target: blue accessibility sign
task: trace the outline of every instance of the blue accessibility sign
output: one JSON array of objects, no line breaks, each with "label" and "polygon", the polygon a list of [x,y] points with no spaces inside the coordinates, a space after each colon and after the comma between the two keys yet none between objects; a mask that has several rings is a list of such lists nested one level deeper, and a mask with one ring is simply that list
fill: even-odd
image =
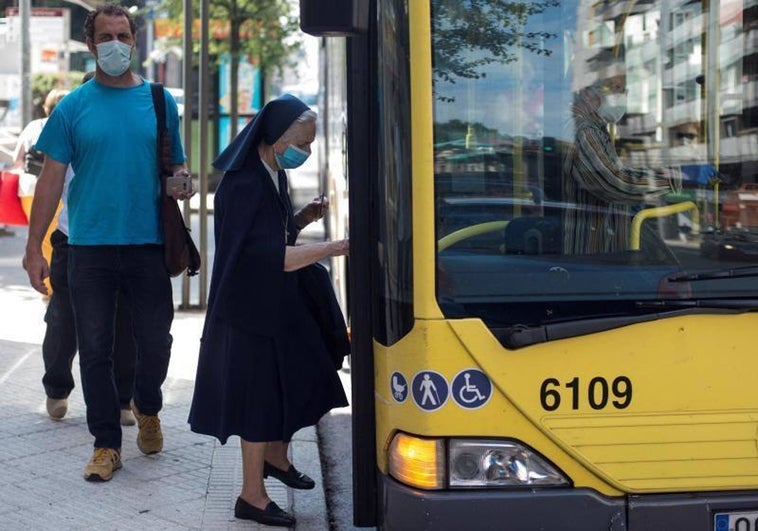
[{"label": "blue accessibility sign", "polygon": [[489,400],[492,394],[492,383],[486,374],[479,369],[472,368],[461,371],[454,377],[451,387],[451,391],[454,400],[459,406],[469,409],[476,409],[485,405]]},{"label": "blue accessibility sign", "polygon": [[408,393],[408,387],[406,378],[401,372],[396,371],[392,373],[391,380],[390,390],[393,397],[397,402],[402,403],[407,399]]},{"label": "blue accessibility sign", "polygon": [[416,374],[413,379],[412,386],[412,394],[416,405],[425,411],[434,411],[442,407],[448,399],[448,384],[446,379],[440,374],[434,371],[423,371]]}]

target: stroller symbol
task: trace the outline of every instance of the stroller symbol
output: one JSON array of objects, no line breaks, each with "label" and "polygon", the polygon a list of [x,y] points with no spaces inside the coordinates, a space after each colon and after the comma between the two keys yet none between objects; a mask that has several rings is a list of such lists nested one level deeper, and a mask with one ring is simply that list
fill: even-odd
[{"label": "stroller symbol", "polygon": [[407,394],[407,383],[404,377],[401,373],[395,372],[392,376],[391,387],[392,385],[392,392],[393,396],[396,401],[401,402],[405,401]]}]

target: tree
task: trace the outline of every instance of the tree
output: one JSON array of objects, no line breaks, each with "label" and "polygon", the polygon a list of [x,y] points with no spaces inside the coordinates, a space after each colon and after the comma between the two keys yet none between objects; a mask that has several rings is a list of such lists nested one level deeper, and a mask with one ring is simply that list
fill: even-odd
[{"label": "tree", "polygon": [[44,118],[46,116],[44,112],[44,102],[49,92],[53,89],[71,89],[71,87],[78,87],[81,83],[84,72],[71,71],[64,75],[63,73],[54,74],[44,73],[34,74],[31,79],[32,99],[32,119]]},{"label": "tree", "polygon": [[[555,34],[543,31],[525,32],[529,17],[543,14],[546,10],[561,5],[557,0],[550,0],[530,2],[515,2],[511,0],[445,0],[434,3],[433,26],[434,73],[438,81],[455,83],[457,78],[474,79],[485,77],[484,67],[493,63],[507,64],[518,60],[521,49],[538,55],[549,56],[553,52],[543,45],[544,41],[556,38]],[[454,98],[437,95],[440,100],[451,102]]]},{"label": "tree", "polygon": [[[299,29],[298,18],[292,14],[291,3],[287,0],[210,0],[209,11],[212,36],[209,48],[211,55],[217,57],[224,53],[228,53],[230,58],[230,96],[231,136],[236,135],[238,116],[238,66],[241,59],[246,58],[260,69],[261,79],[265,79],[265,74],[275,69],[281,71],[288,63],[292,54],[300,48],[300,42],[292,40],[291,36]],[[183,18],[183,0],[166,0],[158,9],[165,9],[171,18],[179,23]],[[193,0],[194,14],[199,15],[199,0]],[[195,50],[199,52],[199,40],[195,40]]]}]

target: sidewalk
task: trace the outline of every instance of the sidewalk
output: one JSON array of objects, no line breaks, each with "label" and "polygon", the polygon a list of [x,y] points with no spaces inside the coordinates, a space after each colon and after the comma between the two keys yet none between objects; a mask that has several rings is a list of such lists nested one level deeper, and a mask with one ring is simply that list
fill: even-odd
[{"label": "sidewalk", "polygon": [[[83,480],[83,469],[91,455],[93,439],[87,430],[77,357],[73,369],[77,387],[69,398],[69,411],[63,421],[52,421],[45,412],[45,395],[40,381],[43,373],[41,343],[44,332],[45,300],[28,285],[25,272],[20,267],[26,236],[26,227],[9,227],[16,235],[0,238],[0,471],[0,529],[95,529],[100,530],[273,529],[233,518],[233,509],[241,484],[241,462],[238,437],[233,437],[224,447],[213,438],[192,433],[186,421],[193,389],[199,339],[205,312],[177,310],[172,328],[174,341],[168,377],[163,387],[164,408],[160,415],[165,439],[164,450],[153,456],[143,456],[136,447],[137,426],[124,427],[123,466],[108,483],[90,483]],[[317,482],[313,491],[291,490],[274,479],[265,480],[270,498],[297,517],[297,530],[329,530],[317,438],[314,426],[297,432],[291,446],[292,460]]]}]

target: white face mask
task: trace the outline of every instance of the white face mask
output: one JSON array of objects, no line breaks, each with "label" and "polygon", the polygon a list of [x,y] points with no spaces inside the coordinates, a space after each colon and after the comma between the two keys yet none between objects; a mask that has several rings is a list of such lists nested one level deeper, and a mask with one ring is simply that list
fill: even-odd
[{"label": "white face mask", "polygon": [[131,61],[131,55],[132,47],[117,40],[112,40],[95,45],[98,55],[97,62],[104,73],[110,76],[115,77],[122,75],[129,68]]},{"label": "white face mask", "polygon": [[626,94],[610,94],[603,96],[601,104],[598,109],[599,116],[609,123],[617,123],[626,112],[627,107]]}]

